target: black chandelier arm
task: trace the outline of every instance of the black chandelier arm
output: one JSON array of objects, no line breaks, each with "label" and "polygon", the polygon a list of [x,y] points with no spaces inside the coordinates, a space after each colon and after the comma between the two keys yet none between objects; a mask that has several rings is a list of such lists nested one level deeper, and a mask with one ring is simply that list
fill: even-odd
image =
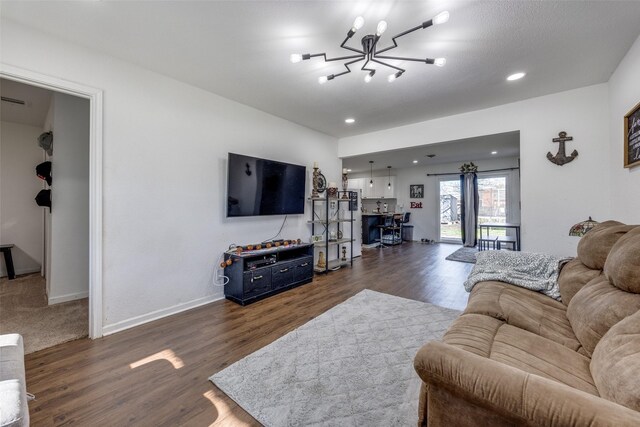
[{"label": "black chandelier arm", "polygon": [[423,62],[427,64],[434,64],[436,59],[430,58],[421,59],[417,58],[410,58],[402,57],[388,56],[376,55],[375,58],[389,59],[396,60],[401,60],[419,62]]},{"label": "black chandelier arm", "polygon": [[350,65],[360,61],[364,59],[364,55],[360,58],[346,63],[344,65],[347,70],[348,71],[346,71],[336,74],[333,75],[334,78],[351,72],[351,70],[349,66]]},{"label": "black chandelier arm", "polygon": [[371,61],[388,67],[402,72],[403,74],[406,70],[378,60],[374,58],[371,59]]},{"label": "black chandelier arm", "polygon": [[346,45],[347,42],[351,37],[353,35],[351,31],[349,33],[340,46],[340,47],[351,51],[356,52],[362,55],[365,55],[365,52],[361,50],[347,46]]},{"label": "black chandelier arm", "polygon": [[371,60],[372,59],[367,59],[361,68],[362,71],[367,71],[375,73],[376,70],[374,69],[369,68],[365,68],[367,65]]},{"label": "black chandelier arm", "polygon": [[343,56],[345,57],[328,58],[326,57],[326,53],[320,53],[316,54],[304,54],[303,57],[304,60],[309,59],[315,57],[323,57],[324,61],[327,62],[337,61],[342,60],[346,60],[356,58],[361,58],[358,60],[362,60],[365,56],[364,53],[359,55]]},{"label": "black chandelier arm", "polygon": [[419,25],[407,30],[392,37],[392,41],[393,45],[385,48],[379,51],[374,51],[374,53],[378,54],[395,48],[398,47],[396,40],[396,39],[406,35],[417,30],[427,28],[432,25],[432,20],[428,20]]}]

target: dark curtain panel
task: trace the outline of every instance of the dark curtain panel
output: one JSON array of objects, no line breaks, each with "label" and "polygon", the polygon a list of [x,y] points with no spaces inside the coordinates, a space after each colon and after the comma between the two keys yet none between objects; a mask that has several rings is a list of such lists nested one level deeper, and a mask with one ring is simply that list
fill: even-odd
[{"label": "dark curtain panel", "polygon": [[465,247],[475,247],[477,243],[477,235],[479,196],[478,192],[477,173],[460,174],[461,200],[461,230],[462,242]]}]

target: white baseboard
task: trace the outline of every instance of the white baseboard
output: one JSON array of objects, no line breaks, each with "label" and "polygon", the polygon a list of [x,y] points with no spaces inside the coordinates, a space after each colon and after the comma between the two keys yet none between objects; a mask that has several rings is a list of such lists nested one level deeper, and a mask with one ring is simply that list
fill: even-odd
[{"label": "white baseboard", "polygon": [[109,325],[103,326],[102,331],[104,336],[108,335],[160,319],[172,315],[214,302],[225,298],[223,295],[211,295],[169,307],[138,316]]},{"label": "white baseboard", "polygon": [[67,302],[85,298],[88,298],[89,294],[88,290],[83,292],[70,294],[58,296],[48,297],[48,305],[52,305]]}]

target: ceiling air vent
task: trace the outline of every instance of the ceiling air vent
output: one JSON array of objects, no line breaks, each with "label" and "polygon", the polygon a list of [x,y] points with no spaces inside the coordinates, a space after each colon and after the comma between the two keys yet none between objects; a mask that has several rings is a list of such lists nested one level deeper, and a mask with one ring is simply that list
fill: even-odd
[{"label": "ceiling air vent", "polygon": [[25,101],[8,97],[1,96],[1,101],[10,103],[15,104],[21,105],[25,105]]}]

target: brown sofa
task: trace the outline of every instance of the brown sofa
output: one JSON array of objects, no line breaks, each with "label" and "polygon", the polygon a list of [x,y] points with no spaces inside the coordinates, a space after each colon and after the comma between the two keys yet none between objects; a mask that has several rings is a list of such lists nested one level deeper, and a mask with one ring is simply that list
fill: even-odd
[{"label": "brown sofa", "polygon": [[597,226],[581,239],[578,246],[578,256],[562,269],[559,280],[562,303],[528,290],[499,282],[481,282],[472,290],[466,310],[451,326],[441,342],[430,342],[421,348],[415,358],[415,369],[423,381],[420,400],[419,425],[444,426],[640,426],[640,289],[640,226],[628,226],[612,220]]}]

